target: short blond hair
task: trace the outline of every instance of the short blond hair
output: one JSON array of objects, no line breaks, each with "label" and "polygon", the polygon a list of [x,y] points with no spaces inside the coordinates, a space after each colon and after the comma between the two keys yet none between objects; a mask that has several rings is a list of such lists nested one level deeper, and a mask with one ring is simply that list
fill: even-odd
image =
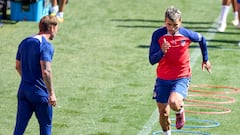
[{"label": "short blond hair", "polygon": [[179,19],[180,21],[181,19],[181,14],[180,10],[179,10],[173,6],[171,6],[168,8],[167,9],[165,13],[165,18],[167,18],[174,22]]},{"label": "short blond hair", "polygon": [[42,17],[39,23],[39,30],[40,32],[44,32],[48,31],[51,26],[55,26],[58,25],[58,21],[56,17],[57,16],[52,16],[49,15]]}]

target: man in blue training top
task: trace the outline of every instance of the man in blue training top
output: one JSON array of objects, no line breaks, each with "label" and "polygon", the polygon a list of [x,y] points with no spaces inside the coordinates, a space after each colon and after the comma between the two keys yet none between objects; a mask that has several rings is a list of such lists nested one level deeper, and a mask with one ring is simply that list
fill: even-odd
[{"label": "man in blue training top", "polygon": [[54,49],[52,45],[48,40],[53,40],[57,33],[58,29],[58,22],[56,17],[50,16],[44,16],[39,23],[39,33],[34,36],[28,37],[22,41],[18,47],[16,58],[16,69],[21,77],[21,81],[19,86],[17,98],[18,98],[18,104],[15,129],[13,135],[23,135],[23,134],[32,115],[34,111],[40,127],[40,135],[51,135],[52,129],[52,106],[56,106],[56,98],[53,86],[52,72],[51,65],[52,60],[54,52]]}]

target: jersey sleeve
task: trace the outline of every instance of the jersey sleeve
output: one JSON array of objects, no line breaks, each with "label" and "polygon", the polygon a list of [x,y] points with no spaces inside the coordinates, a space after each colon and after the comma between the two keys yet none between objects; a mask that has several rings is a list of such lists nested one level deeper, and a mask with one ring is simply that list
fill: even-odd
[{"label": "jersey sleeve", "polygon": [[159,29],[153,33],[151,42],[149,50],[149,60],[150,64],[154,65],[154,64],[158,63],[163,56],[165,54],[161,51],[163,50],[161,49],[158,41],[161,36],[162,35],[160,31],[162,29]]},{"label": "jersey sleeve", "polygon": [[54,53],[54,49],[52,45],[50,43],[44,42],[43,41],[41,49],[40,60],[47,61],[51,62],[53,58]]},{"label": "jersey sleeve", "polygon": [[204,62],[208,61],[208,55],[207,44],[206,40],[202,35],[200,42],[199,40],[199,44],[201,49],[202,55],[202,59]]},{"label": "jersey sleeve", "polygon": [[187,37],[193,42],[198,42],[199,45],[201,50],[202,56],[202,60],[204,61],[208,61],[208,56],[207,43],[205,37],[201,34],[197,32],[193,31],[183,28],[180,29],[180,30],[182,34],[183,34]]},{"label": "jersey sleeve", "polygon": [[21,47],[23,43],[26,39],[24,39],[18,46],[17,52],[16,55],[16,60],[20,61],[21,59]]}]

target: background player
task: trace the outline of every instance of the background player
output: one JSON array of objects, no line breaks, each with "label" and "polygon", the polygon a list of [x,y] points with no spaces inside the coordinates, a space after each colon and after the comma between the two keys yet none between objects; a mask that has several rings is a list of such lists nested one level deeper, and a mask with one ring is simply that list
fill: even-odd
[{"label": "background player", "polygon": [[56,106],[56,98],[53,86],[51,63],[54,53],[54,49],[52,45],[48,40],[53,40],[57,33],[58,29],[58,19],[54,16],[45,16],[40,20],[39,25],[39,33],[36,35],[27,38],[22,41],[19,46],[17,51],[16,60],[16,69],[21,77],[20,85],[18,91],[18,105],[14,135],[23,135],[28,123],[34,111],[38,120],[40,128],[40,135],[51,135],[52,123],[52,106]]}]

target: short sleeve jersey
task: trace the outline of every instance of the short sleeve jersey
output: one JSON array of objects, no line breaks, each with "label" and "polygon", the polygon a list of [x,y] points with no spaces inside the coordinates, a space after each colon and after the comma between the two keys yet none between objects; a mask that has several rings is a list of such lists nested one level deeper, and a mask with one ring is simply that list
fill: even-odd
[{"label": "short sleeve jersey", "polygon": [[53,58],[54,53],[54,49],[51,43],[48,42],[45,38],[45,37],[38,35],[34,35],[36,36],[29,37],[23,40],[18,47],[18,52],[17,50],[16,58],[21,64],[22,76],[21,83],[20,87],[27,84],[28,85],[35,86],[35,88],[46,90],[46,87],[42,77],[41,67],[40,64],[40,60],[47,61],[51,62]]}]

